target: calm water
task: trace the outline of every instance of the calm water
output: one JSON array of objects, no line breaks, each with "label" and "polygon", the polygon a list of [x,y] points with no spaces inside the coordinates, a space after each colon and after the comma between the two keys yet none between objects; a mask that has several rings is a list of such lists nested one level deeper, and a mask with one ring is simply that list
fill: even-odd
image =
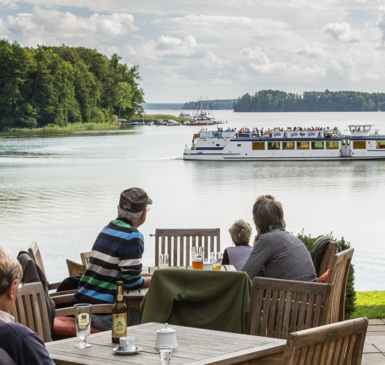
[{"label": "calm water", "polygon": [[[231,244],[228,229],[236,219],[243,218],[252,224],[251,209],[255,198],[262,194],[272,194],[283,203],[288,230],[296,234],[304,229],[313,236],[332,232],[335,237],[344,237],[356,249],[353,258],[356,270],[356,289],[361,290],[385,289],[384,213],[385,201],[385,161],[327,162],[222,162],[182,161],[184,145],[191,142],[192,135],[199,127],[169,127],[141,126],[121,131],[72,133],[66,134],[23,136],[0,138],[0,244],[16,255],[19,250],[26,250],[35,239],[40,245],[49,281],[60,280],[68,275],[65,258],[80,262],[79,252],[89,251],[99,231],[115,216],[120,191],[135,185],[144,188],[154,201],[146,223],[140,228],[145,237],[144,265],[154,264],[154,237],[149,236],[158,228],[221,228],[222,249]],[[227,120],[230,126],[268,127],[281,126],[339,126],[342,130],[350,123],[372,123],[382,128],[381,132],[385,133],[385,113],[235,113],[222,111],[214,113],[217,119]]]}]

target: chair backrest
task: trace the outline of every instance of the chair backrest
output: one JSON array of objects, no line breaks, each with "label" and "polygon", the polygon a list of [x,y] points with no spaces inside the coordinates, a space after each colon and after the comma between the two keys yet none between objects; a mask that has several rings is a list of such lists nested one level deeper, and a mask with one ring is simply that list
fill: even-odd
[{"label": "chair backrest", "polygon": [[51,338],[50,327],[44,292],[42,284],[40,283],[35,283],[25,284],[20,288],[13,308],[11,314],[15,317],[15,321],[22,324],[38,334],[44,342],[50,342]]},{"label": "chair backrest", "polygon": [[83,252],[85,253],[80,253],[81,260],[83,265],[87,268],[90,262],[90,256],[91,252]]},{"label": "chair backrest", "polygon": [[323,275],[330,267],[333,258],[336,253],[337,255],[338,250],[338,246],[337,242],[331,241],[330,241],[326,250],[325,251],[318,269],[317,276],[319,277]]},{"label": "chair backrest", "polygon": [[39,248],[39,247],[36,241],[33,241],[31,245],[28,250],[28,252],[31,256],[37,265],[38,265],[45,275],[46,275],[45,269],[43,263],[43,262]]},{"label": "chair backrest", "polygon": [[198,246],[204,246],[204,259],[209,259],[210,252],[220,252],[220,228],[216,229],[156,229],[155,240],[155,266],[159,266],[159,254],[169,254],[169,266],[191,266],[191,247]]},{"label": "chair backrest", "polygon": [[360,365],[363,353],[363,349],[368,325],[368,318],[359,318],[356,319],[337,323],[289,334],[284,354],[284,365],[329,364]]},{"label": "chair backrest", "polygon": [[289,332],[325,325],[328,305],[332,286],[328,284],[324,284],[284,280],[256,277],[253,281],[253,286],[248,316],[248,325],[247,334],[254,335],[286,339]]},{"label": "chair backrest", "polygon": [[343,321],[345,317],[345,302],[347,282],[351,264],[352,257],[354,252],[354,248],[350,248],[333,256],[330,266],[327,281],[328,284],[332,284],[333,286],[332,292],[331,296],[330,307],[328,311],[328,323],[334,323],[339,321]]},{"label": "chair backrest", "polygon": [[86,270],[86,266],[82,264],[77,263],[67,259],[66,261],[68,269],[69,276],[72,276],[80,274],[84,274]]}]

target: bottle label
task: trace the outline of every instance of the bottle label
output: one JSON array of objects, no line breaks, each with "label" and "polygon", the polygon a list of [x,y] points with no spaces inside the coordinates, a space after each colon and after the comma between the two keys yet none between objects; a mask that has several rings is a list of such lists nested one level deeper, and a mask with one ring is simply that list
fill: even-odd
[{"label": "bottle label", "polygon": [[89,323],[89,314],[87,313],[82,313],[78,315],[78,324],[82,326],[87,326]]},{"label": "bottle label", "polygon": [[117,296],[117,301],[120,301],[118,302],[123,301],[123,295],[119,294]]},{"label": "bottle label", "polygon": [[113,314],[113,337],[122,337],[126,335],[127,331],[127,315],[128,314],[125,313],[121,314]]}]

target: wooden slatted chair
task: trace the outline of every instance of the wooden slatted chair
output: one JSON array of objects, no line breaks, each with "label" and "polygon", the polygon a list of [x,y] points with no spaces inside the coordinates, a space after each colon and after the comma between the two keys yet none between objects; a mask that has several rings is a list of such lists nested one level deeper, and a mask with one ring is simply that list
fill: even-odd
[{"label": "wooden slatted chair", "polygon": [[84,264],[80,264],[67,259],[66,261],[68,269],[69,276],[74,276],[80,274],[84,274],[86,270],[86,266]]},{"label": "wooden slatted chair", "polygon": [[284,359],[283,363],[286,365],[311,365],[315,364],[324,365],[324,364],[337,365],[341,364],[346,365],[360,365],[363,353],[364,344],[368,325],[368,318],[359,318],[352,320],[346,321],[297,332],[289,334],[284,354]]},{"label": "wooden slatted chair", "polygon": [[83,252],[85,253],[80,253],[81,260],[83,265],[87,268],[90,262],[90,256],[91,252]]},{"label": "wooden slatted chair", "polygon": [[[28,252],[31,256],[35,262],[40,268],[43,272],[46,277],[46,274],[42,258],[39,247],[36,241],[34,241],[31,245],[28,250]],[[49,286],[49,290],[51,290],[55,289],[59,286],[61,282],[58,282],[54,283],[50,283]]]},{"label": "wooden slatted chair", "polygon": [[314,283],[274,279],[269,278],[255,277],[253,281],[253,286],[248,315],[248,326],[247,333],[251,335],[271,337],[283,339],[287,338],[289,332],[321,326],[327,324],[327,312],[324,308],[328,308],[332,286],[333,285]]},{"label": "wooden slatted chair", "polygon": [[[51,336],[48,314],[45,299],[43,287],[41,283],[24,284],[19,290],[15,303],[11,313],[15,318],[15,322],[21,323],[37,333],[44,342],[51,342]],[[74,306],[68,306],[68,307],[55,310],[54,336],[60,338],[76,337],[76,332],[74,318],[64,317],[74,315]],[[92,305],[91,313],[110,314],[112,311],[113,304],[99,304],[97,305]],[[68,297],[68,295],[54,297],[62,303],[67,303],[63,298]],[[101,332],[100,331],[91,329],[91,333]]]},{"label": "wooden slatted chair", "polygon": [[352,257],[354,252],[353,248],[349,249],[334,255],[330,263],[329,272],[326,283],[334,285],[333,286],[330,303],[331,305],[328,315],[327,324],[345,320],[345,305],[347,282],[351,264]]},{"label": "wooden slatted chair", "polygon": [[216,229],[156,229],[155,240],[155,266],[159,266],[159,254],[169,254],[169,266],[191,266],[191,247],[200,246],[204,246],[204,259],[209,259],[210,252],[220,252],[220,228]]},{"label": "wooden slatted chair", "polygon": [[319,277],[323,275],[330,267],[334,255],[338,253],[338,246],[337,242],[336,242],[330,241],[332,242],[329,242],[328,246],[323,256],[317,272],[317,276]]}]

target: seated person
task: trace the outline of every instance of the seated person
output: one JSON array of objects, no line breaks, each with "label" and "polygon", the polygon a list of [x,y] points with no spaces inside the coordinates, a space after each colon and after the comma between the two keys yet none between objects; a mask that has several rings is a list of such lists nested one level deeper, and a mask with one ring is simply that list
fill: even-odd
[{"label": "seated person", "polygon": [[[148,274],[142,275],[142,257],[144,250],[144,237],[137,229],[145,222],[147,212],[152,201],[144,190],[137,188],[131,188],[121,192],[118,208],[118,216],[116,220],[112,220],[99,234],[92,248],[89,266],[80,281],[78,291],[74,296],[79,303],[102,304],[115,303],[116,285],[118,280],[123,281],[123,287],[127,289],[134,289],[148,287],[152,276]],[[111,330],[112,320],[112,315],[92,315],[93,323],[92,327],[101,330]],[[128,314],[128,325],[140,324],[139,313],[133,312]]]},{"label": "seated person", "polygon": [[225,249],[222,262],[222,265],[233,265],[237,271],[241,271],[251,252],[253,247],[249,245],[252,230],[251,225],[242,220],[235,221],[233,225],[230,227],[229,232],[235,247],[229,247]]},{"label": "seated person", "polygon": [[[0,348],[6,352],[16,365],[54,365],[54,363],[45,347],[43,340],[34,332],[21,324],[14,322],[15,318],[11,314],[11,310],[16,300],[20,281],[22,277],[22,269],[20,263],[10,254],[6,251],[0,248]],[[0,364],[7,363],[5,358],[0,353]]]},{"label": "seated person", "polygon": [[252,281],[255,276],[262,276],[272,278],[290,280],[313,282],[317,281],[317,275],[310,254],[302,241],[285,230],[286,224],[284,220],[284,215],[281,203],[275,201],[274,197],[268,195],[258,197],[254,204],[252,212],[254,221],[258,234],[255,238],[254,243],[254,247],[242,270],[246,272]]}]

